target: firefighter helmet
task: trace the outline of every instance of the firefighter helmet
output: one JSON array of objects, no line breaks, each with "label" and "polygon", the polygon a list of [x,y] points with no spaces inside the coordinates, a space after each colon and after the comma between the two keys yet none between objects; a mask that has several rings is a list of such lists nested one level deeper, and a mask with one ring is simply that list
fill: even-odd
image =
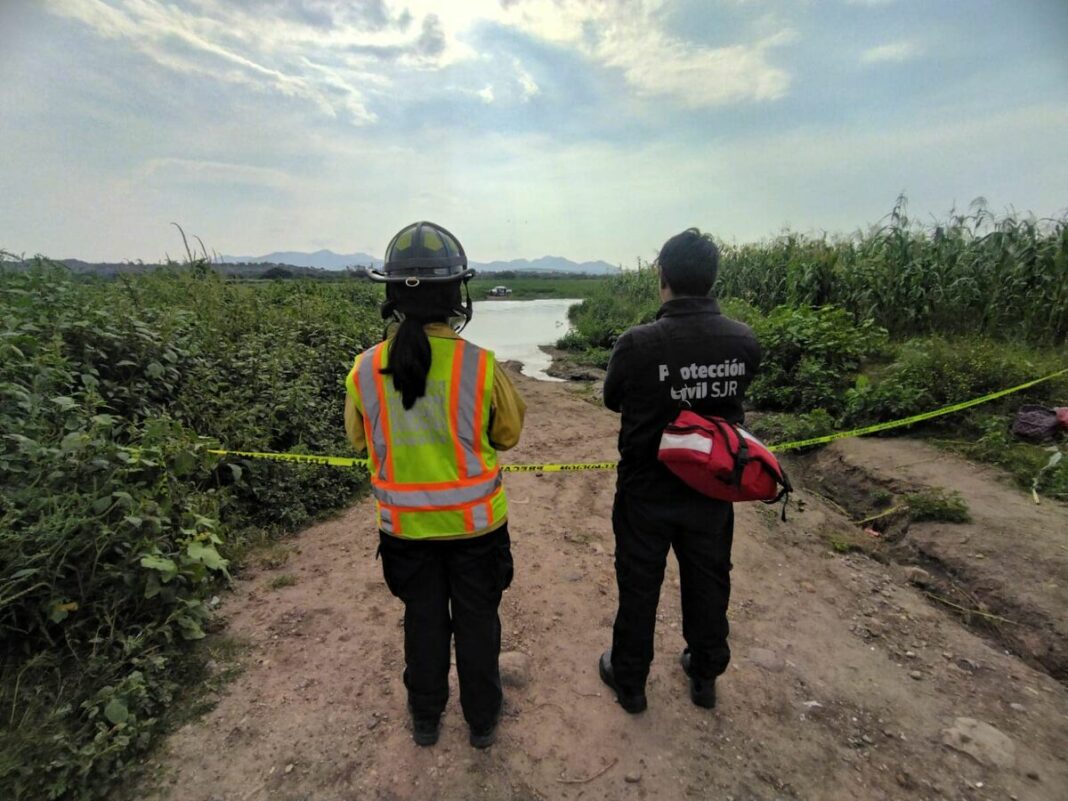
[{"label": "firefighter helmet", "polygon": [[379,270],[371,269],[368,274],[372,281],[391,283],[404,283],[411,287],[423,282],[468,281],[476,272],[469,268],[464,250],[455,236],[444,228],[432,222],[420,221],[406,226],[393,237],[386,250],[384,266]]}]

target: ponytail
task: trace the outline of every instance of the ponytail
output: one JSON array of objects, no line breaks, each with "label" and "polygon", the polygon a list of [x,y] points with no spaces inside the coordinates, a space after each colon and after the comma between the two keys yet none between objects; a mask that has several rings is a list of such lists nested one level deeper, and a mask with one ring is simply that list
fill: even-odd
[{"label": "ponytail", "polygon": [[430,342],[423,328],[424,321],[408,316],[401,323],[389,345],[388,358],[388,366],[381,370],[382,374],[393,376],[393,386],[402,396],[404,410],[410,410],[418,399],[425,395],[427,379],[432,357]]},{"label": "ponytail", "polygon": [[394,389],[401,394],[404,409],[409,411],[426,392],[427,376],[432,362],[432,353],[429,339],[423,328],[425,324],[436,322],[444,323],[455,313],[463,313],[459,282],[418,284],[411,286],[401,283],[389,283],[386,287],[386,300],[382,308],[383,319],[400,319],[400,325],[389,344],[387,367],[380,370],[383,375],[392,375]]}]

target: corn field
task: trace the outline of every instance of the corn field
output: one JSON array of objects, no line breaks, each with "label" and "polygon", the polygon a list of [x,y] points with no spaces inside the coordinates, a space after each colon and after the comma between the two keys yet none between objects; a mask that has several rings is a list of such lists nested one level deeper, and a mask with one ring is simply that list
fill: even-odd
[{"label": "corn field", "polygon": [[1012,214],[999,218],[978,201],[970,211],[925,227],[908,219],[904,197],[900,199],[883,223],[866,232],[847,237],[811,236],[789,233],[770,242],[724,247],[717,289],[719,296],[743,299],[765,312],[783,304],[791,307],[833,305],[849,310],[857,321],[872,319],[898,339],[925,334],[981,334],[1045,345],[1063,344],[1068,333],[1068,218],[1042,219]]}]

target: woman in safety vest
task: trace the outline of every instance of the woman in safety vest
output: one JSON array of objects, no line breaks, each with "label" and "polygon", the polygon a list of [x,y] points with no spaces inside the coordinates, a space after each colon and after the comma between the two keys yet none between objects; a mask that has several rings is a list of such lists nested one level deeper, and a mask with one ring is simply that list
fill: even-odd
[{"label": "woman in safety vest", "polygon": [[498,667],[501,631],[497,608],[513,574],[507,519],[507,504],[496,453],[516,445],[526,407],[505,372],[497,367],[493,354],[461,339],[457,333],[472,316],[470,293],[464,303],[460,292],[474,273],[458,240],[442,226],[420,221],[402,229],[389,243],[382,271],[370,270],[371,279],[387,284],[382,316],[399,324],[386,340],[359,354],[346,380],[345,424],[349,438],[358,450],[369,449],[371,486],[376,502],[384,578],[391,592],[405,603],[405,679],[416,744],[436,744],[447,698],[451,638],[454,633],[460,698],[472,745],[484,749],[494,743],[503,700]]}]

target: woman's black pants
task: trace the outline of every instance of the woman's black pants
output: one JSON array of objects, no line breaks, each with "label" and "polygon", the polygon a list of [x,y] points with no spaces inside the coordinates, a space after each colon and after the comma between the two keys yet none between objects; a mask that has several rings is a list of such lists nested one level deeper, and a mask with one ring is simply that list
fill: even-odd
[{"label": "woman's black pants", "polygon": [[461,707],[470,728],[481,731],[493,725],[501,711],[502,695],[498,664],[502,634],[498,610],[503,590],[509,586],[513,573],[507,522],[501,528],[480,537],[443,540],[406,540],[380,532],[380,550],[385,580],[391,592],[404,602],[405,663],[404,682],[408,692],[408,704],[414,717],[436,719],[444,710],[447,701],[451,640],[454,634]]}]

